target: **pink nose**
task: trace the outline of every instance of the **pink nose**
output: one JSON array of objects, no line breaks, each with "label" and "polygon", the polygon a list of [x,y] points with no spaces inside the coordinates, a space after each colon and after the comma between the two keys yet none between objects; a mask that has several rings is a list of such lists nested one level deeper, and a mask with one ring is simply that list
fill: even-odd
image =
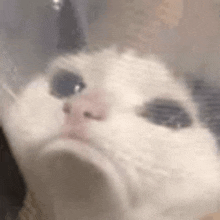
[{"label": "pink nose", "polygon": [[107,110],[107,106],[100,92],[91,92],[90,94],[84,95],[77,99],[73,101],[66,102],[63,107],[63,110],[67,116],[68,117],[81,119],[82,121],[90,119],[91,120],[103,120],[106,118]]},{"label": "pink nose", "polygon": [[70,137],[74,136],[86,138],[88,129],[89,129],[88,126],[89,122],[96,121],[101,121],[99,122],[106,120],[108,109],[108,107],[104,98],[103,92],[97,91],[90,91],[90,93],[88,94],[84,94],[79,97],[77,97],[73,100],[68,101],[64,104],[63,109],[63,110],[65,114],[64,135]]}]

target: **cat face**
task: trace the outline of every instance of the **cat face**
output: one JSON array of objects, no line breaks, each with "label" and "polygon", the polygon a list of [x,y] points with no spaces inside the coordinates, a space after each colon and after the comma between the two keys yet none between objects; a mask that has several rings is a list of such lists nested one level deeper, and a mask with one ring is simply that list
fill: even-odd
[{"label": "cat face", "polygon": [[202,125],[197,118],[197,109],[191,99],[189,92],[182,83],[175,80],[170,72],[162,62],[155,57],[139,57],[131,51],[120,55],[115,49],[112,48],[92,54],[65,55],[52,62],[47,70],[47,74],[35,79],[22,91],[17,100],[4,111],[3,126],[10,142],[13,152],[24,175],[30,190],[34,192],[44,214],[58,219],[73,216],[77,219],[85,219],[92,216],[96,219],[175,219],[181,215],[183,219],[193,219],[210,212],[217,211],[220,174],[215,141],[210,133]]}]

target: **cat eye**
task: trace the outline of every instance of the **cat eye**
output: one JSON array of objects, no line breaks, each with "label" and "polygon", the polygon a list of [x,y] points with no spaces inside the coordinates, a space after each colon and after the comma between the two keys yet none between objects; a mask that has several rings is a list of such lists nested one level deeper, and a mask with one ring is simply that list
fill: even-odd
[{"label": "cat eye", "polygon": [[53,77],[50,84],[51,86],[51,94],[59,98],[65,98],[75,94],[79,93],[86,87],[82,79],[79,75],[65,70],[59,70]]},{"label": "cat eye", "polygon": [[157,99],[145,104],[145,105],[141,110],[139,114],[141,116],[145,118],[151,122],[158,125],[164,126],[170,128],[177,129],[189,127],[192,125],[192,119],[187,111],[180,104],[180,103],[174,100],[166,99]]}]

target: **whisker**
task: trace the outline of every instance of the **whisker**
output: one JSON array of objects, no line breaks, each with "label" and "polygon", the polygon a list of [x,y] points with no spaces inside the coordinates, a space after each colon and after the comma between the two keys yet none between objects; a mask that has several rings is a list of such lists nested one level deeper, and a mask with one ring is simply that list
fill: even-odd
[{"label": "whisker", "polygon": [[7,92],[7,94],[8,94],[15,100],[13,101],[17,101],[17,97],[15,93],[9,88],[7,84],[6,84],[1,81],[0,80],[0,85],[5,92]]}]

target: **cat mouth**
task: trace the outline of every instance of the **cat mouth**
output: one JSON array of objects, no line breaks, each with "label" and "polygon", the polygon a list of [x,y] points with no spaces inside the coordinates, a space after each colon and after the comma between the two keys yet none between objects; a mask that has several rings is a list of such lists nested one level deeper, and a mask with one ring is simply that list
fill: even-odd
[{"label": "cat mouth", "polygon": [[[89,195],[94,194],[94,199],[97,196],[106,203],[119,204],[124,206],[128,200],[127,190],[125,186],[125,182],[114,163],[102,152],[84,140],[81,141],[80,137],[67,137],[69,138],[63,137],[59,138],[48,144],[43,153],[44,157],[44,167],[48,170],[50,182],[49,186],[55,183],[60,183],[55,187],[58,193],[62,191],[64,197],[72,199],[77,197],[76,195],[85,199],[85,201],[90,201]],[[94,205],[97,201],[93,201]]]},{"label": "cat mouth", "polygon": [[[114,153],[105,148],[102,143],[98,143],[92,139],[86,138],[81,137],[83,136],[77,136],[76,134],[72,134],[68,136],[62,136],[63,140],[67,140],[70,141],[80,143],[85,146],[84,150],[91,155],[86,155],[86,159],[90,164],[90,162],[94,165],[102,172],[107,176],[109,182],[114,182],[114,184],[110,184],[117,189],[121,188],[119,195],[123,192],[123,197],[126,201],[128,206],[136,206],[139,202],[140,192],[137,186],[138,183],[133,178],[125,169],[121,167],[121,164],[114,160]],[[110,146],[116,144],[107,138],[100,135],[100,139],[104,139],[106,144],[107,142]],[[82,152],[84,147],[81,147]],[[91,154],[88,152],[92,152]],[[95,164],[94,162],[95,159]]]},{"label": "cat mouth", "polygon": [[86,144],[90,144],[90,143],[89,139],[84,136],[85,135],[81,135],[74,133],[63,133],[60,137],[61,139],[66,140],[78,141]]}]

